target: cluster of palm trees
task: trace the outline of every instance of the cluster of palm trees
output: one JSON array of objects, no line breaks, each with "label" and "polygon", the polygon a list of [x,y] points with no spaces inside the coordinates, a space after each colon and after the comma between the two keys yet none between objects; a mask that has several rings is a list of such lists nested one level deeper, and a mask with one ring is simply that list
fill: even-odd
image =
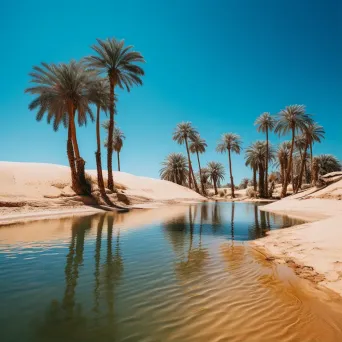
[{"label": "cluster of palm trees", "polygon": [[94,121],[92,106],[96,107],[96,131],[97,143],[96,158],[98,185],[101,195],[108,204],[112,204],[106,194],[102,171],[101,154],[100,121],[100,114],[109,112],[109,120],[104,125],[108,133],[106,141],[107,153],[108,182],[107,188],[114,192],[114,183],[112,169],[112,160],[113,150],[118,152],[118,168],[120,163],[119,157],[124,137],[123,133],[115,127],[114,117],[117,99],[116,92],[117,88],[125,89],[129,92],[134,85],[142,85],[141,78],[144,74],[144,70],[137,64],[144,63],[143,56],[138,52],[132,50],[133,46],[126,46],[123,40],[119,41],[114,38],[103,40],[98,39],[96,44],[91,47],[95,54],[84,58],[80,61],[73,60],[68,63],[52,64],[43,63],[39,66],[35,66],[30,74],[33,85],[25,91],[36,96],[29,106],[29,110],[38,110],[36,118],[39,122],[46,115],[48,123],[52,123],[55,131],[62,125],[68,129],[67,152],[71,172],[72,186],[76,193],[88,195],[91,193],[91,188],[85,174],[85,161],[81,156],[76,133],[76,119],[79,126],[86,125],[88,120]]},{"label": "cluster of palm trees", "polygon": [[[312,147],[315,142],[320,142],[324,138],[325,132],[322,126],[313,121],[312,115],[306,113],[304,105],[291,105],[280,111],[276,118],[269,113],[264,113],[259,116],[255,122],[258,131],[266,134],[266,141],[256,141],[247,148],[245,155],[246,165],[251,167],[253,171],[253,182],[255,190],[256,188],[256,173],[259,172],[259,180],[258,184],[259,192],[259,196],[267,198],[272,196],[273,186],[269,188],[269,163],[271,162],[280,167],[280,173],[279,182],[282,184],[281,197],[285,197],[287,193],[288,185],[292,182],[293,193],[297,193],[301,188],[303,183],[304,170],[307,169],[307,160],[308,150],[310,147],[310,161],[311,169],[313,162]],[[274,131],[280,135],[291,134],[291,140],[280,143],[276,153],[269,142],[269,133]]]},{"label": "cluster of palm trees", "polygon": [[[173,140],[182,145],[184,144],[186,148],[187,159],[182,153],[170,153],[162,163],[162,167],[160,171],[160,175],[162,179],[174,182],[180,185],[186,185],[198,192],[205,194],[209,179],[214,186],[215,194],[218,194],[217,187],[224,178],[225,174],[224,166],[220,163],[212,161],[207,164],[207,167],[202,169],[199,155],[205,152],[207,147],[207,143],[200,135],[190,122],[182,122],[177,125],[173,135]],[[234,198],[234,187],[232,170],[231,153],[235,153],[239,154],[241,150],[241,140],[238,135],[231,133],[222,134],[221,140],[217,147],[217,151],[221,153],[228,152],[228,160],[230,173],[230,177],[232,185],[232,195]],[[195,175],[192,164],[190,153],[196,154],[198,165],[198,174]],[[198,179],[201,186],[201,192],[198,186]]]},{"label": "cluster of palm trees", "polygon": [[[332,155],[313,156],[313,145],[322,141],[325,135],[324,128],[314,121],[312,115],[306,113],[305,105],[291,105],[286,107],[275,116],[267,112],[263,113],[256,119],[255,124],[257,131],[265,134],[265,140],[258,140],[245,149],[245,165],[251,168],[253,172],[252,181],[244,180],[244,189],[249,183],[253,185],[255,191],[259,193],[259,197],[268,198],[272,196],[276,181],[282,185],[281,197],[286,197],[288,186],[291,182],[294,194],[301,189],[304,182],[316,185],[319,174],[341,170],[341,163]],[[198,175],[201,185],[201,191],[203,195],[210,179],[216,194],[218,194],[217,187],[224,178],[225,174],[224,166],[217,162],[209,162],[205,168],[201,168],[199,154],[205,152],[207,145],[190,122],[183,122],[177,125],[172,138],[180,144],[185,144],[186,148],[187,158],[181,153],[170,153],[162,164],[164,166],[160,171],[161,178],[192,188],[198,192],[199,190],[192,165],[190,153],[197,153],[198,166],[199,170]],[[225,133],[221,138],[216,148],[217,153],[228,153],[228,163],[232,198],[236,197],[231,158],[232,153],[240,154],[242,149],[242,142],[239,135],[232,133]],[[291,140],[282,142],[275,151],[269,140],[269,135],[273,132],[282,136],[291,134]],[[270,164],[280,171],[269,174]]]}]

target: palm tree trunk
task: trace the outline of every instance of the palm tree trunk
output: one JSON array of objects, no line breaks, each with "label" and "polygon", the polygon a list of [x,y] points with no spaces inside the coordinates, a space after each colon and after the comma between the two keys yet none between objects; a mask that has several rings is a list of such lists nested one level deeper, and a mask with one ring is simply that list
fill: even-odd
[{"label": "palm tree trunk", "polygon": [[294,164],[292,160],[291,178],[292,188],[293,193],[295,192],[296,186],[294,176]]},{"label": "palm tree trunk", "polygon": [[100,130],[100,106],[97,106],[96,126],[96,132],[97,146],[97,150],[95,154],[96,155],[97,175],[98,184],[101,195],[105,194],[105,189],[102,171],[101,153],[101,149]]},{"label": "palm tree trunk", "polygon": [[199,193],[199,190],[198,185],[196,179],[194,175],[194,170],[193,172],[192,163],[191,165],[191,169],[193,182],[195,187],[196,192]]},{"label": "palm tree trunk", "polygon": [[302,185],[303,174],[304,172],[304,167],[306,162],[306,158],[308,145],[308,142],[306,142],[305,148],[303,153],[301,163],[301,167],[298,181],[296,189],[296,194],[301,187]]},{"label": "palm tree trunk", "polygon": [[288,164],[287,169],[285,172],[285,176],[284,183],[281,195],[282,198],[286,196],[288,183],[292,169],[292,163],[294,146],[295,138],[295,129],[293,126],[292,131],[292,140]]},{"label": "palm tree trunk", "polygon": [[77,194],[82,194],[82,189],[79,183],[75,163],[74,148],[73,150],[72,140],[71,135],[72,137],[71,128],[71,121],[69,118],[68,129],[67,150],[67,154],[70,167],[71,171],[72,188],[75,192]]},{"label": "palm tree trunk", "polygon": [[235,198],[234,185],[233,177],[232,172],[231,154],[231,153],[230,149],[228,149],[229,165],[230,172],[231,188],[231,194],[232,198]]},{"label": "palm tree trunk", "polygon": [[312,142],[310,142],[310,170],[311,168],[310,173],[311,176],[310,183],[312,182],[313,166],[313,151]]},{"label": "palm tree trunk", "polygon": [[114,121],[114,92],[115,84],[113,79],[109,74],[110,92],[110,96],[109,101],[110,99],[110,104],[109,108],[110,114],[108,132],[108,137],[107,142],[108,140],[107,155],[107,159],[108,179],[108,187],[111,191],[115,191],[114,186],[113,174],[112,169],[112,163],[113,147],[113,143]]},{"label": "palm tree trunk", "polygon": [[264,198],[265,197],[264,184],[265,186],[264,179],[264,165],[260,164],[258,170],[259,168],[259,196],[260,198]]},{"label": "palm tree trunk", "polygon": [[97,172],[97,177],[99,190],[101,195],[103,199],[107,204],[111,206],[113,205],[109,198],[108,197],[105,191],[102,168],[101,153],[101,149],[100,128],[100,106],[97,106],[96,127],[97,148],[97,150],[95,154],[96,158]]},{"label": "palm tree trunk", "polygon": [[268,198],[269,196],[268,191],[269,193],[268,186],[268,169],[269,151],[269,143],[268,130],[268,126],[266,129],[266,150],[267,148],[266,155],[266,162],[265,179],[265,188],[266,192],[265,197]]},{"label": "palm tree trunk", "polygon": [[186,147],[188,159],[188,169],[189,167],[188,174],[188,184],[190,189],[191,189],[191,185],[192,181],[191,176],[192,175],[191,168],[191,164],[190,155],[189,151],[187,138],[185,138]]},{"label": "palm tree trunk", "polygon": [[284,163],[282,160],[280,163],[280,179],[281,177],[280,181],[282,186],[284,185],[285,174],[283,173],[285,172]]},{"label": "palm tree trunk", "polygon": [[117,151],[117,156],[118,170],[120,173],[120,153],[121,152]]},{"label": "palm tree trunk", "polygon": [[71,132],[71,137],[74,151],[76,160],[76,166],[77,174],[79,181],[81,187],[84,194],[91,194],[91,190],[89,185],[87,183],[85,176],[85,162],[83,158],[81,158],[78,145],[76,131],[75,120],[75,114],[76,110],[71,106],[70,105],[69,113],[69,117]]},{"label": "palm tree trunk", "polygon": [[253,183],[254,191],[257,191],[257,172],[256,167],[253,167]]},{"label": "palm tree trunk", "polygon": [[305,162],[304,169],[304,173],[305,177],[304,175],[305,181],[305,183],[308,184],[309,182],[308,177],[307,162]]},{"label": "palm tree trunk", "polygon": [[190,155],[189,151],[187,138],[185,139],[187,152],[188,157],[189,171],[189,186],[191,189],[191,177],[196,191],[197,192],[199,193],[199,190],[194,174],[190,157]]},{"label": "palm tree trunk", "polygon": [[199,155],[198,151],[196,151],[197,155],[197,157],[199,168],[200,180],[201,184],[202,194],[205,194],[204,186],[202,176],[202,174],[200,162]]},{"label": "palm tree trunk", "polygon": [[216,181],[216,179],[213,179],[214,187],[215,195],[218,195],[218,191]]}]

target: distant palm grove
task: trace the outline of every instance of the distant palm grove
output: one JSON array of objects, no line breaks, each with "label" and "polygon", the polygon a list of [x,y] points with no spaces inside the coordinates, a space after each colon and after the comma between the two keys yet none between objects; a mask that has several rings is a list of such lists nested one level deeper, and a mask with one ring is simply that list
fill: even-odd
[{"label": "distant palm grove", "polygon": [[[264,135],[264,139],[256,141],[245,149],[245,163],[252,171],[252,179],[242,179],[239,188],[245,189],[250,186],[253,197],[270,198],[277,184],[281,184],[281,198],[287,195],[288,187],[291,183],[293,193],[297,193],[306,184],[317,185],[320,175],[341,170],[341,165],[338,159],[332,155],[313,155],[313,147],[315,143],[321,143],[325,136],[324,128],[314,121],[311,114],[306,113],[304,105],[289,105],[274,116],[267,112],[263,113],[255,120],[256,130]],[[161,178],[193,189],[206,195],[207,189],[213,187],[215,195],[219,194],[217,189],[225,178],[225,168],[223,164],[213,161],[208,163],[205,167],[201,167],[200,154],[205,153],[207,144],[190,122],[182,122],[177,125],[174,131],[173,138],[177,143],[185,146],[186,157],[181,153],[170,153],[163,162],[160,172]],[[234,183],[233,168],[231,157],[233,153],[240,154],[242,150],[242,141],[240,135],[233,133],[224,133],[216,146],[216,152],[227,154],[227,165],[229,174],[231,197],[235,197],[236,184]],[[282,142],[276,149],[271,144],[268,137],[273,133],[283,136],[290,134],[291,140]],[[190,154],[196,154],[198,172],[195,173]],[[272,165],[272,172],[268,173]]]},{"label": "distant palm grove", "polygon": [[[94,54],[86,57],[79,61],[72,60],[68,63],[52,64],[43,63],[39,66],[35,66],[30,74],[32,86],[25,91],[36,96],[29,106],[29,110],[37,110],[36,120],[41,121],[46,115],[48,123],[52,123],[54,130],[58,130],[61,125],[68,129],[68,135],[66,149],[71,172],[72,188],[78,195],[91,195],[91,187],[86,178],[85,169],[85,163],[78,145],[76,123],[80,126],[85,125],[88,120],[96,121],[96,131],[97,149],[95,153],[98,187],[103,200],[109,205],[113,205],[106,193],[102,169],[101,154],[100,119],[101,113],[109,113],[109,120],[103,123],[107,131],[107,136],[104,143],[107,149],[108,189],[115,192],[112,168],[113,150],[117,153],[118,168],[120,171],[120,154],[125,136],[119,129],[115,127],[114,116],[116,112],[116,106],[117,98],[115,93],[117,88],[125,89],[129,92],[134,85],[142,85],[142,78],[144,70],[138,65],[145,62],[143,57],[139,52],[133,51],[133,46],[125,46],[124,41],[111,38],[104,40],[98,39],[96,44],[91,47]],[[93,107],[96,113],[94,116]]]}]

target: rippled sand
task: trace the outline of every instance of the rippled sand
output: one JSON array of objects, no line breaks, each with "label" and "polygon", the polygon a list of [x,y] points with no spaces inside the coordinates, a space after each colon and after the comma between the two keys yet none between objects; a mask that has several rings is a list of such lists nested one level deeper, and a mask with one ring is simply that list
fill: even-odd
[{"label": "rippled sand", "polygon": [[201,261],[189,258],[189,264],[178,270],[177,276],[179,283],[171,286],[167,284],[168,273],[164,275],[165,286],[161,288],[151,288],[143,294],[149,299],[148,305],[132,304],[135,314],[131,317],[136,321],[142,321],[147,334],[135,334],[136,340],[150,341],[148,334],[153,330],[153,341],[268,341],[342,341],[342,314],[340,300],[331,293],[326,293],[295,277],[290,269],[284,266],[278,266],[266,261],[263,256],[243,245],[237,244],[233,247],[227,243],[211,246],[210,252],[202,252]]},{"label": "rippled sand", "polygon": [[[54,226],[49,222],[58,239],[31,241],[24,233],[25,225],[16,227],[18,234],[22,230],[23,238],[1,245],[8,230],[0,230],[0,328],[6,341],[88,341],[254,341],[258,342],[293,341],[342,341],[342,303],[340,298],[296,277],[291,269],[265,260],[264,256],[244,243],[227,239],[233,236],[234,226],[223,220],[223,227],[229,227],[217,236],[217,227],[210,233],[204,222],[211,219],[209,213],[204,221],[201,208],[187,208],[177,212],[171,221],[169,215],[140,229],[124,229],[124,218],[116,219],[109,215],[98,215],[80,218],[64,219]],[[137,222],[131,217],[127,216],[128,222]]]}]

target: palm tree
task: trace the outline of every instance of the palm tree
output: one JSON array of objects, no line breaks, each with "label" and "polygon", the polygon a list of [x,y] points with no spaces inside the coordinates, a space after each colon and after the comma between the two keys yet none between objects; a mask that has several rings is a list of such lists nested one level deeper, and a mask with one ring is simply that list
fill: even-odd
[{"label": "palm tree", "polygon": [[209,179],[209,173],[207,168],[201,168],[201,183],[203,183],[204,188],[205,192],[203,193],[206,193],[206,188],[207,190]]},{"label": "palm tree", "polygon": [[251,181],[247,178],[243,178],[240,183],[240,184],[239,188],[242,189],[247,189],[248,185],[250,182]]},{"label": "palm tree", "polygon": [[138,52],[132,51],[133,46],[124,46],[124,40],[119,41],[114,38],[109,38],[105,40],[97,39],[97,45],[93,45],[92,49],[96,52],[96,56],[90,56],[85,58],[89,67],[97,69],[99,72],[107,74],[109,83],[110,97],[109,101],[110,103],[109,109],[110,113],[108,135],[107,165],[108,171],[108,188],[114,192],[114,184],[112,170],[113,139],[114,127],[114,119],[115,105],[114,101],[115,93],[115,86],[123,89],[126,88],[128,93],[133,85],[142,85],[141,75],[142,77],[144,74],[144,70],[135,63],[143,63],[145,62],[142,55]]},{"label": "palm tree", "polygon": [[119,128],[115,128],[114,131],[113,144],[113,148],[117,153],[118,171],[121,171],[120,164],[120,153],[123,146],[123,140],[125,139],[125,135],[124,134]]},{"label": "palm tree", "polygon": [[234,188],[234,184],[232,171],[231,154],[233,152],[237,154],[240,154],[241,149],[241,145],[242,143],[239,135],[232,133],[225,133],[227,134],[223,134],[221,138],[221,142],[217,145],[217,149],[216,147],[217,152],[223,153],[228,152],[228,158],[230,174],[232,194],[232,198],[235,198]]},{"label": "palm tree", "polygon": [[85,178],[85,162],[80,155],[77,138],[75,120],[77,111],[78,125],[86,125],[88,115],[92,121],[93,116],[89,106],[89,101],[87,87],[92,72],[86,70],[83,64],[72,60],[69,64],[62,63],[57,65],[42,63],[42,66],[33,66],[33,72],[30,73],[31,81],[35,86],[26,89],[25,92],[30,93],[36,96],[29,106],[30,110],[38,109],[36,120],[41,121],[46,113],[48,123],[53,122],[54,130],[58,130],[61,123],[68,128],[67,151],[69,163],[71,169],[72,185],[75,192],[79,194],[90,194],[91,190]]},{"label": "palm tree", "polygon": [[173,140],[177,142],[179,144],[183,144],[185,142],[188,159],[188,169],[189,167],[188,176],[188,180],[189,188],[191,188],[191,183],[193,183],[195,188],[198,193],[199,191],[197,184],[192,167],[190,156],[189,147],[189,138],[192,142],[193,141],[197,138],[198,133],[194,127],[193,129],[191,122],[182,122],[178,124],[177,124],[176,128],[173,134]]},{"label": "palm tree", "polygon": [[96,158],[97,172],[97,177],[99,189],[102,196],[108,204],[112,204],[111,203],[105,191],[105,187],[103,177],[101,157],[101,148],[100,125],[100,112],[101,110],[105,112],[107,111],[109,104],[109,86],[107,80],[97,77],[92,80],[89,86],[89,98],[91,102],[95,104],[96,108],[96,130],[97,150],[95,153]]},{"label": "palm tree", "polygon": [[284,183],[285,177],[285,174],[287,169],[289,158],[291,146],[291,141],[284,141],[279,145],[277,150],[276,153],[277,157],[277,161],[274,166],[280,167],[280,181],[283,187]]},{"label": "palm tree", "polygon": [[[266,158],[274,155],[269,153],[270,151],[267,152],[267,143],[263,141],[257,141],[251,145],[246,149],[245,156],[245,162],[247,166],[251,166],[255,170],[259,170],[259,196],[263,198],[265,195],[265,185],[264,178],[265,180]],[[255,184],[256,184],[256,171],[253,176]]]},{"label": "palm tree", "polygon": [[290,176],[292,169],[292,164],[294,147],[296,132],[300,131],[303,132],[312,121],[311,116],[305,113],[305,106],[301,105],[290,105],[281,111],[278,116],[278,121],[275,128],[275,132],[280,135],[284,135],[290,133],[292,134],[291,146],[289,158],[289,162],[285,174],[284,182],[281,194],[281,197],[285,197],[287,192],[287,187],[289,182]]},{"label": "palm tree", "polygon": [[308,137],[310,149],[310,164],[312,168],[313,156],[313,144],[316,142],[320,143],[322,139],[326,138],[325,137],[325,133],[324,128],[316,123],[314,123],[309,125],[307,130],[306,133]]},{"label": "palm tree", "polygon": [[254,149],[253,145],[246,150],[245,155],[245,165],[250,167],[252,169],[253,173],[253,185],[254,191],[257,191],[257,178],[258,164],[255,153],[254,154]]},{"label": "palm tree", "polygon": [[217,184],[224,179],[225,173],[224,167],[221,163],[217,162],[209,162],[206,169],[208,173],[209,177],[209,179],[213,182],[215,193],[215,195],[218,195]]},{"label": "palm tree", "polygon": [[200,179],[202,191],[203,195],[205,192],[204,185],[203,181],[201,168],[199,156],[199,153],[204,153],[206,149],[207,145],[205,140],[203,139],[201,139],[200,135],[196,135],[196,139],[195,137],[190,144],[189,148],[191,153],[196,153],[198,162]]},{"label": "palm tree", "polygon": [[[113,150],[118,153],[117,154],[118,171],[121,171],[120,164],[120,153],[123,146],[123,140],[125,139],[125,135],[124,134],[119,128],[115,128],[114,130],[113,137]],[[109,126],[108,121],[106,121],[105,123],[104,121],[103,127],[106,128]],[[106,138],[105,143],[105,147],[108,148],[108,141]]]},{"label": "palm tree", "polygon": [[[268,154],[269,146],[269,132],[272,132],[276,124],[276,120],[272,117],[270,113],[266,112],[262,114],[256,119],[255,124],[257,127],[257,131],[260,132],[266,133],[266,150]],[[265,181],[266,197],[268,197],[269,196],[268,191],[268,161],[269,157],[267,155],[266,158],[266,164],[265,177]]]},{"label": "palm tree", "polygon": [[186,158],[183,154],[179,153],[170,153],[162,163],[162,168],[160,172],[161,179],[169,181],[176,183],[180,185],[185,185],[186,181],[187,181],[188,165]]},{"label": "palm tree", "polygon": [[313,184],[314,186],[318,180],[319,176],[321,176],[331,172],[340,171],[341,171],[342,167],[341,163],[335,156],[328,154],[322,154],[313,158],[313,166],[312,168],[313,172],[312,176]]},{"label": "palm tree", "polygon": [[301,167],[299,177],[298,184],[295,191],[297,193],[300,188],[301,188],[304,170],[304,168],[306,164],[308,147],[310,146],[310,156],[311,166],[312,164],[312,146],[314,142],[321,142],[321,139],[324,139],[325,132],[323,127],[314,122],[315,123],[309,123],[304,131],[302,135],[302,140],[303,140],[305,145],[304,145],[301,162]]}]

